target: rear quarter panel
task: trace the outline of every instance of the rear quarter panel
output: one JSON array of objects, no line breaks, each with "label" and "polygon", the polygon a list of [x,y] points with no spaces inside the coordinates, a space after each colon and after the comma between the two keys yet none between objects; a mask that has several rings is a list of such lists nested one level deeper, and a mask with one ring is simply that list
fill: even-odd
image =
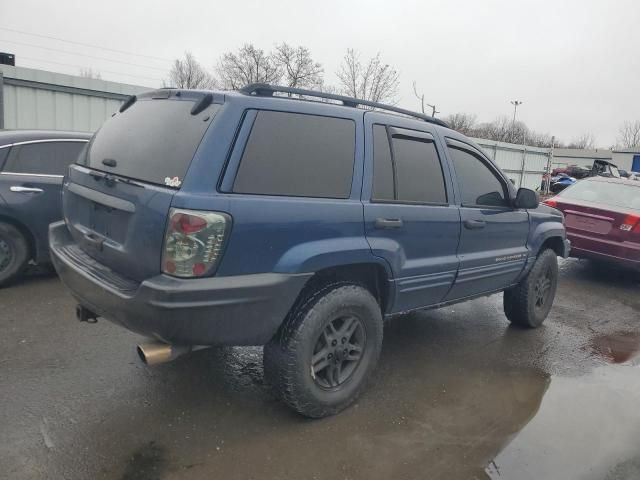
[{"label": "rear quarter panel", "polygon": [[[312,272],[323,268],[354,263],[376,262],[364,237],[363,208],[360,199],[362,184],[364,145],[363,136],[363,111],[326,105],[275,98],[260,98],[231,95],[207,132],[196,154],[180,191],[173,198],[173,207],[220,211],[231,214],[233,223],[217,275],[227,276],[269,272],[290,273]],[[245,137],[239,135],[241,123],[246,112],[253,109],[286,111],[352,119],[356,123],[355,154],[351,192],[349,199],[334,199],[227,193],[221,192],[221,187],[235,171],[224,171],[232,151],[244,148]]]}]

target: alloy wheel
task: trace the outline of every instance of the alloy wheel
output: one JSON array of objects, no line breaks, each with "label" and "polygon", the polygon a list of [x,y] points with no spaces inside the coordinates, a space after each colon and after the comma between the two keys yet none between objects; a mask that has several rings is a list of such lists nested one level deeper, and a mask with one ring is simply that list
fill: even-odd
[{"label": "alloy wheel", "polygon": [[339,387],[347,381],[358,367],[366,345],[366,333],[362,321],[353,315],[334,319],[328,323],[320,335],[315,345],[311,365],[311,372],[316,384],[324,389],[334,389]]}]

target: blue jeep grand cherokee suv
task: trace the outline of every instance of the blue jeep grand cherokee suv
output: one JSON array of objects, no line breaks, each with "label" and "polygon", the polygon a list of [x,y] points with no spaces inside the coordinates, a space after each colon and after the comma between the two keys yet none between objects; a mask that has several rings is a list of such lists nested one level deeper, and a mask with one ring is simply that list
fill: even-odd
[{"label": "blue jeep grand cherokee suv", "polygon": [[357,398],[380,357],[384,317],[504,291],[504,311],[511,322],[530,327],[540,326],[551,308],[557,285],[557,257],[569,254],[562,214],[539,203],[534,191],[515,188],[473,142],[435,119],[395,108],[346,97],[265,85],[251,85],[238,92],[211,92],[165,89],[130,98],[93,137],[84,156],[70,168],[63,190],[64,221],[50,226],[50,247],[57,272],[77,299],[79,319],[106,318],[157,341],[140,347],[139,353],[149,364],[164,361],[195,348],[213,345],[264,345],[264,372],[283,400],[303,415],[320,417],[339,412]]}]

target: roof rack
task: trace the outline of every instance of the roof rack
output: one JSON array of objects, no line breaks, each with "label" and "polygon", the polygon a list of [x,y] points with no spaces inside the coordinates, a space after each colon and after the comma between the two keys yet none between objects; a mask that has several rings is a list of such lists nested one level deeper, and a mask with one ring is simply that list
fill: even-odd
[{"label": "roof rack", "polygon": [[304,89],[289,87],[272,85],[264,83],[253,83],[247,85],[239,90],[239,92],[247,95],[266,96],[272,96],[276,93],[284,93],[335,100],[341,102],[345,106],[357,108],[360,105],[402,114],[420,119],[440,126],[449,127],[447,123],[439,119],[433,117],[408,110],[376,102],[340,95]]}]

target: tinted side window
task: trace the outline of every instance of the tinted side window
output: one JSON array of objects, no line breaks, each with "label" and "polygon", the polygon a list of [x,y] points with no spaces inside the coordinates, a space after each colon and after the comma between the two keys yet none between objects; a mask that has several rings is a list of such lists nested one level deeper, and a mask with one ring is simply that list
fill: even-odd
[{"label": "tinted side window", "polygon": [[394,177],[390,146],[386,128],[381,125],[374,125],[373,130],[373,150],[374,158],[373,187],[372,198],[375,200],[395,200],[394,185]]},{"label": "tinted side window", "polygon": [[454,165],[461,193],[463,205],[496,206],[506,206],[508,205],[503,184],[494,173],[478,156],[474,155],[469,152],[450,146],[449,149]]},{"label": "tinted side window", "polygon": [[334,198],[346,198],[350,196],[355,155],[355,124],[352,120],[282,112],[260,111],[257,115],[244,151],[233,186],[233,191],[239,193]]},{"label": "tinted side window", "polygon": [[44,142],[39,143],[20,145],[12,147],[3,170],[6,172],[39,174],[56,175],[64,175],[69,165],[77,160],[79,154],[86,144],[86,142]]},{"label": "tinted side window", "polygon": [[393,153],[396,169],[397,199],[401,201],[431,203],[447,203],[444,178],[438,155],[433,142],[405,137],[399,137],[393,136]]}]

